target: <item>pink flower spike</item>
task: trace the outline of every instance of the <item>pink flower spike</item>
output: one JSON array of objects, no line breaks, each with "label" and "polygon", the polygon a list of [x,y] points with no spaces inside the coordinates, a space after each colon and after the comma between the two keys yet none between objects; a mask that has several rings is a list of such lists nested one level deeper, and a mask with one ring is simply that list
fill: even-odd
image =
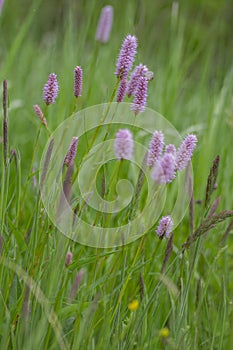
[{"label": "pink flower spike", "polygon": [[148,152],[147,160],[147,164],[149,167],[153,167],[155,163],[162,155],[162,153],[164,145],[164,136],[162,132],[160,131],[155,131],[153,134],[150,144]]},{"label": "pink flower spike", "polygon": [[140,76],[141,77],[145,77],[146,72],[148,72],[148,68],[144,65],[140,64],[134,70],[131,76],[128,86],[127,91],[128,97],[130,97],[136,93],[134,92],[136,92]]},{"label": "pink flower spike", "polygon": [[65,266],[68,267],[72,262],[72,260],[73,254],[69,251],[66,256]]},{"label": "pink flower spike", "polygon": [[139,113],[144,111],[146,106],[147,95],[148,81],[145,77],[140,77],[139,80],[134,100],[131,106],[131,110],[135,113],[136,116]]},{"label": "pink flower spike", "polygon": [[126,159],[130,159],[132,158],[133,144],[133,140],[131,132],[127,129],[121,129],[117,132],[115,140],[115,152],[116,156],[119,160]]},{"label": "pink flower spike", "polygon": [[127,88],[127,81],[126,79],[122,79],[120,82],[120,85],[118,91],[116,100],[118,101],[116,102],[122,102],[126,94]]},{"label": "pink flower spike", "polygon": [[76,66],[74,70],[74,96],[77,97],[81,96],[82,92],[82,68],[80,66]]},{"label": "pink flower spike", "polygon": [[68,168],[73,166],[74,164],[74,160],[76,155],[78,143],[78,137],[73,137],[69,147],[69,149],[66,156],[64,160],[64,163]]},{"label": "pink flower spike", "polygon": [[173,228],[173,221],[170,215],[169,215],[167,216],[162,217],[160,221],[159,222],[158,227],[156,231],[157,234],[160,239],[162,239],[165,235],[168,239]]},{"label": "pink flower spike", "polygon": [[176,149],[174,145],[172,144],[168,144],[170,145],[167,145],[165,149],[165,153],[169,153],[172,154],[176,159]]},{"label": "pink flower spike", "polygon": [[176,175],[175,171],[176,163],[175,159],[173,155],[169,153],[165,153],[163,157],[155,163],[154,167],[151,174],[152,179],[156,182],[162,184],[166,184],[172,182]]},{"label": "pink flower spike", "polygon": [[109,5],[102,8],[98,24],[96,34],[96,40],[100,42],[105,43],[109,40],[109,38],[111,31],[113,19],[113,7]]},{"label": "pink flower spike", "polygon": [[55,103],[55,101],[57,97],[59,88],[56,74],[52,73],[49,76],[48,80],[44,87],[44,93],[43,98],[46,104],[49,105]]},{"label": "pink flower spike", "polygon": [[47,126],[47,123],[46,118],[45,118],[41,109],[38,105],[34,105],[33,107],[35,112],[41,121],[43,125]]},{"label": "pink flower spike", "polygon": [[118,79],[122,79],[127,78],[128,74],[132,67],[136,53],[137,45],[137,40],[135,36],[128,35],[125,39],[122,45],[116,66],[116,71],[115,73]]},{"label": "pink flower spike", "polygon": [[176,165],[177,170],[182,170],[186,167],[188,162],[191,160],[193,153],[194,150],[196,146],[197,141],[197,137],[193,134],[189,134],[184,140],[179,148],[177,152]]}]

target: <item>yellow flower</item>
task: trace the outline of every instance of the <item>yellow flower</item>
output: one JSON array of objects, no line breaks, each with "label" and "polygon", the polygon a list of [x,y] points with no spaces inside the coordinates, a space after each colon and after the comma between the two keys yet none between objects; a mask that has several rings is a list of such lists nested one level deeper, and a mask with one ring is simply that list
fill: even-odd
[{"label": "yellow flower", "polygon": [[137,300],[133,300],[132,302],[128,304],[128,307],[130,311],[134,311],[138,309],[139,305],[139,301]]},{"label": "yellow flower", "polygon": [[165,338],[167,338],[169,336],[170,332],[168,328],[166,327],[164,328],[162,328],[159,332],[160,337]]}]

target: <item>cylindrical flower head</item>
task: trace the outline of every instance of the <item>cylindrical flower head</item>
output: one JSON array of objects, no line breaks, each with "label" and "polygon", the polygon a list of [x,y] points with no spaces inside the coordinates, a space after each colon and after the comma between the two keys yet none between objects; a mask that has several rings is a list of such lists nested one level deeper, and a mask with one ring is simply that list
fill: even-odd
[{"label": "cylindrical flower head", "polygon": [[4,0],[0,0],[0,14],[2,12],[2,8],[4,3]]},{"label": "cylindrical flower head", "polygon": [[122,102],[126,94],[127,88],[127,81],[126,79],[122,79],[120,82],[120,84],[117,95],[117,102]]},{"label": "cylindrical flower head", "polygon": [[174,145],[172,144],[168,144],[170,145],[167,145],[165,149],[165,153],[169,153],[172,154],[176,159],[176,149]]},{"label": "cylindrical flower head", "polygon": [[74,96],[77,97],[81,96],[82,92],[82,68],[80,66],[76,66],[74,70]]},{"label": "cylindrical flower head", "polygon": [[134,100],[131,106],[131,110],[135,113],[136,116],[139,113],[144,111],[146,106],[147,95],[148,81],[145,77],[140,77],[139,80]]},{"label": "cylindrical flower head", "polygon": [[46,118],[45,118],[41,109],[38,105],[34,105],[33,107],[35,112],[41,121],[43,125],[47,126],[47,123]]},{"label": "cylindrical flower head", "polygon": [[128,35],[125,39],[122,45],[116,66],[116,71],[115,73],[119,79],[127,78],[128,74],[132,67],[136,53],[137,45],[137,38],[134,36]]},{"label": "cylindrical flower head", "polygon": [[46,104],[49,105],[55,103],[55,99],[57,98],[58,92],[59,87],[58,86],[57,78],[56,74],[52,73],[49,75],[48,82],[45,84],[44,89],[44,93],[43,98]]},{"label": "cylindrical flower head", "polygon": [[164,136],[162,132],[160,131],[155,131],[153,134],[150,144],[148,152],[147,160],[147,164],[149,167],[153,167],[156,161],[161,157],[164,145]]},{"label": "cylindrical flower head", "polygon": [[115,140],[115,152],[116,156],[119,160],[126,159],[130,159],[132,158],[133,144],[133,140],[131,132],[127,129],[121,129],[117,132]]},{"label": "cylindrical flower head", "polygon": [[131,77],[128,86],[127,91],[128,97],[130,97],[136,93],[134,92],[136,92],[140,76],[141,77],[145,77],[145,75],[148,70],[148,68],[144,65],[140,64],[140,65],[136,67],[131,75]]},{"label": "cylindrical flower head", "polygon": [[156,231],[157,235],[162,239],[165,235],[168,239],[173,228],[173,221],[170,215],[169,215],[167,216],[162,217],[160,221],[159,222],[158,227]]},{"label": "cylindrical flower head", "polygon": [[193,152],[196,146],[197,141],[197,137],[195,135],[191,134],[189,134],[184,140],[179,148],[177,152],[176,164],[177,170],[181,170],[185,168],[187,164],[191,159],[193,154]]},{"label": "cylindrical flower head", "polygon": [[66,256],[65,266],[67,267],[71,264],[72,260],[72,256],[73,256],[71,252],[69,251]]},{"label": "cylindrical flower head", "polygon": [[170,183],[174,179],[176,175],[175,170],[176,165],[176,161],[173,155],[169,153],[165,153],[163,157],[155,163],[154,167],[151,174],[152,179],[156,182],[162,184]]},{"label": "cylindrical flower head", "polygon": [[69,147],[69,149],[66,156],[64,160],[64,164],[68,167],[69,167],[73,166],[75,157],[76,155],[78,143],[78,137],[73,137]]},{"label": "cylindrical flower head", "polygon": [[102,8],[101,13],[98,24],[96,34],[96,40],[102,42],[102,43],[106,43],[109,39],[109,38],[111,31],[113,19],[113,7],[111,6],[106,6]]}]

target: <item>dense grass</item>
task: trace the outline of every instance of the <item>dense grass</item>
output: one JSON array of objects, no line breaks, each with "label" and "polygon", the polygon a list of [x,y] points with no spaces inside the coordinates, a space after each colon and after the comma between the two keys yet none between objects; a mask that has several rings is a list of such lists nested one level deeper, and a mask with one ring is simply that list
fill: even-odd
[{"label": "dense grass", "polygon": [[[167,240],[160,241],[153,231],[127,246],[108,249],[100,249],[83,246],[64,237],[48,218],[42,204],[38,185],[40,160],[49,135],[34,113],[33,106],[36,102],[43,107],[42,90],[50,72],[57,73],[61,91],[55,105],[49,106],[46,116],[51,132],[72,113],[74,104],[73,91],[73,68],[80,64],[84,70],[83,93],[78,102],[78,110],[109,101],[116,82],[115,63],[123,38],[129,33],[137,35],[139,42],[137,63],[144,62],[156,75],[149,87],[148,106],[164,115],[183,136],[194,131],[199,141],[193,160],[194,180],[194,229],[198,228],[208,214],[204,207],[207,178],[214,158],[219,154],[220,162],[217,186],[211,197],[211,204],[221,195],[217,212],[233,209],[232,190],[233,174],[232,129],[233,125],[232,102],[233,77],[231,31],[231,16],[233,9],[231,1],[179,1],[178,12],[172,1],[112,1],[115,13],[111,39],[105,46],[95,42],[96,25],[103,1],[23,1],[24,5],[15,0],[5,2],[0,19],[0,77],[9,81],[9,148],[15,151],[4,167],[3,146],[1,159],[0,306],[0,349],[129,349],[233,349],[232,326],[233,322],[232,243],[231,232],[222,240],[231,219],[227,219],[202,233],[182,254],[182,245],[191,234],[189,211],[175,230],[173,250],[162,274],[161,270],[167,245]],[[64,260],[69,249],[73,254],[73,262],[67,269]],[[127,305],[135,299],[140,302],[137,310],[131,312]],[[75,294],[71,294],[77,274],[82,280]],[[159,331],[167,326],[170,332],[169,337],[163,337]],[[38,130],[40,135],[36,145]]]}]

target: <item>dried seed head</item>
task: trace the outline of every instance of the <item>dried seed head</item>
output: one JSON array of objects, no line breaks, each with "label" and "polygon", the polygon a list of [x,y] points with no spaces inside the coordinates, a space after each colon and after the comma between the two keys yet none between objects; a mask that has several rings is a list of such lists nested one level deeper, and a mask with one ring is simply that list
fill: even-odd
[{"label": "dried seed head", "polygon": [[80,66],[76,66],[74,70],[74,96],[77,97],[81,96],[82,92],[82,68]]}]

